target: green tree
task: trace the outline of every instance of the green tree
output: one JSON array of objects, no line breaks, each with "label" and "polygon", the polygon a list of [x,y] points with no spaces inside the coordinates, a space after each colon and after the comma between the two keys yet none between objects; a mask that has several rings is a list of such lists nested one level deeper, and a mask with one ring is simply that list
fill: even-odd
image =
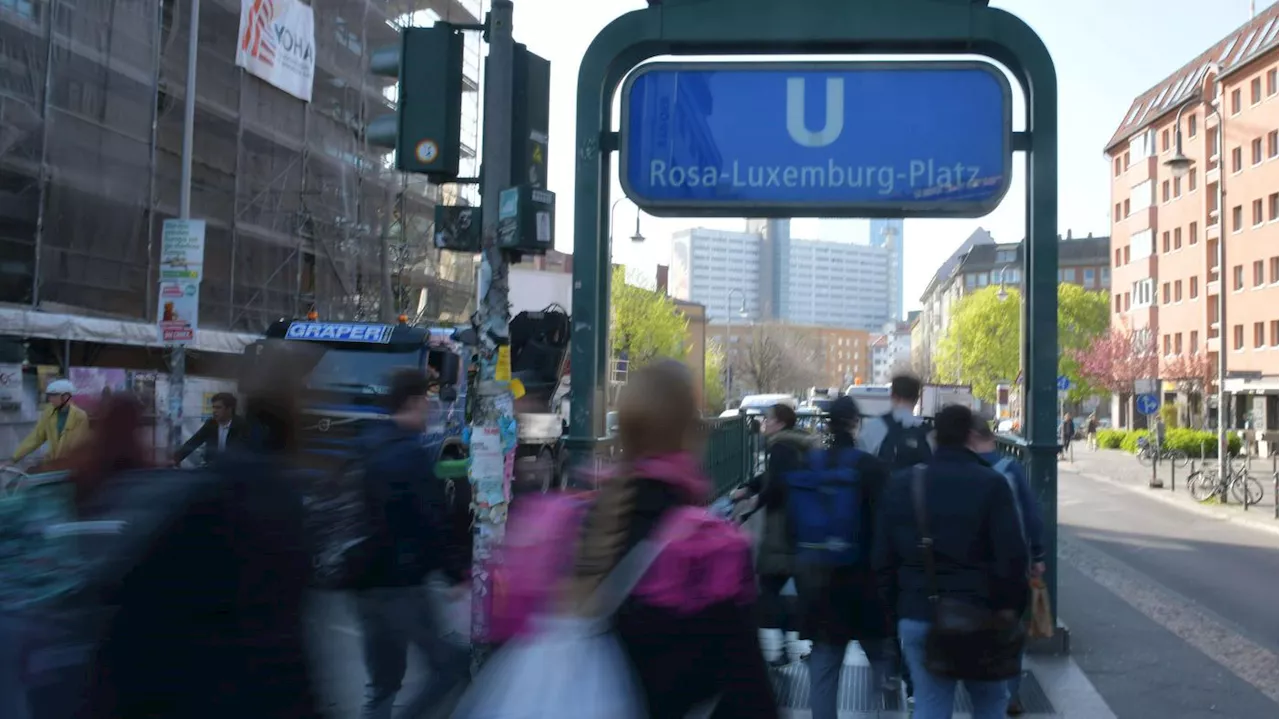
[{"label": "green tree", "polygon": [[657,359],[666,357],[683,360],[686,354],[685,347],[687,320],[678,310],[675,304],[664,294],[627,283],[625,268],[616,267],[613,273],[611,287],[611,346],[614,357],[627,356],[629,369],[637,369]]},{"label": "green tree", "polygon": [[[935,365],[940,382],[970,384],[975,396],[986,401],[995,402],[996,383],[1017,379],[1021,370],[1021,342],[1020,315],[1023,299],[1018,289],[1006,289],[1007,297],[1001,301],[999,288],[992,286],[966,295],[954,307],[946,334],[939,343]],[[1078,401],[1101,391],[1086,380],[1079,369],[1078,353],[1107,331],[1109,326],[1109,305],[1106,293],[1086,290],[1077,285],[1064,283],[1058,286],[1058,311],[1059,372],[1072,380],[1069,401]]]},{"label": "green tree", "polygon": [[725,409],[725,359],[723,349],[717,342],[709,342],[706,347],[704,358],[704,380],[703,401],[706,411],[713,415],[718,414]]}]

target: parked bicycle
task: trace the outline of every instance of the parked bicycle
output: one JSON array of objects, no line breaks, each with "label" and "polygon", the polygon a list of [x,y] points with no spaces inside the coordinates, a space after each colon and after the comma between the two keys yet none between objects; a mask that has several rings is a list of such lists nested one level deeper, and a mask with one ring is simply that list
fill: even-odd
[{"label": "parked bicycle", "polygon": [[1149,466],[1154,462],[1170,461],[1177,468],[1186,467],[1190,461],[1188,455],[1181,450],[1161,448],[1157,449],[1145,436],[1138,439],[1139,450],[1137,457],[1142,466]]},{"label": "parked bicycle", "polygon": [[1198,470],[1187,477],[1186,485],[1192,497],[1198,501],[1205,501],[1215,496],[1228,497],[1239,503],[1253,505],[1260,503],[1263,498],[1264,491],[1261,483],[1250,475],[1251,457],[1246,457],[1244,462],[1237,466],[1234,461],[1229,461],[1229,474],[1225,482],[1221,479],[1216,467],[1211,467],[1205,470]]}]

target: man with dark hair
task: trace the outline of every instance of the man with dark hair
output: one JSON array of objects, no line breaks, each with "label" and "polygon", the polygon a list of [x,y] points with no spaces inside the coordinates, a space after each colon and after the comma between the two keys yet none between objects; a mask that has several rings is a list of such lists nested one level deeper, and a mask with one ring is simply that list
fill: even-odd
[{"label": "man with dark hair", "polygon": [[797,414],[791,406],[779,402],[765,412],[761,430],[767,441],[768,455],[766,471],[750,480],[745,486],[734,491],[731,496],[737,500],[755,494],[758,508],[764,511],[764,524],[756,558],[756,569],[760,583],[760,629],[765,630],[779,629],[783,634],[778,654],[767,650],[767,657],[775,667],[788,664],[788,634],[794,631],[792,617],[793,609],[781,593],[793,576],[794,549],[788,526],[783,478],[777,475],[778,468],[795,466],[817,443],[817,437],[796,428]]},{"label": "man with dark hair", "polygon": [[[1014,627],[1027,606],[1029,554],[1017,516],[1014,498],[1005,478],[969,448],[976,438],[974,414],[967,406],[949,405],[940,410],[935,419],[937,451],[925,466],[922,474],[912,471],[896,474],[884,494],[875,526],[876,534],[872,555],[882,595],[897,611],[899,636],[914,686],[915,710],[919,716],[951,716],[957,681],[926,669],[925,648],[935,616],[935,600],[939,596],[983,607]],[[1008,677],[995,681],[964,681],[974,707],[973,716],[1000,716],[1008,709]],[[926,526],[932,541],[926,545],[921,542],[922,528]],[[917,503],[923,511],[926,522],[917,521]]]},{"label": "man with dark hair", "polygon": [[863,424],[858,435],[858,448],[877,457],[886,464],[892,472],[927,461],[932,453],[927,431],[921,418],[914,414],[922,389],[922,384],[918,378],[908,375],[897,375],[891,380],[890,393],[891,411],[881,416],[868,418]]},{"label": "man with dark hair", "polygon": [[246,442],[247,433],[244,421],[235,417],[237,402],[235,395],[225,392],[219,392],[210,398],[211,417],[182,446],[174,455],[173,460],[178,466],[191,454],[203,446],[204,460],[208,462],[228,450],[243,446]]},{"label": "man with dark hair", "polygon": [[398,716],[418,718],[437,705],[469,675],[466,651],[450,643],[441,630],[439,616],[424,585],[431,574],[441,571],[452,586],[451,597],[466,592],[464,554],[448,540],[445,491],[433,471],[433,459],[423,441],[429,415],[428,378],[422,369],[403,369],[391,375],[386,401],[390,418],[371,427],[367,435],[365,470],[373,533],[371,558],[356,594],[356,608],[363,631],[364,653],[369,677],[362,717],[366,719],[389,719],[405,674],[408,645],[416,645],[425,657],[431,674]]}]

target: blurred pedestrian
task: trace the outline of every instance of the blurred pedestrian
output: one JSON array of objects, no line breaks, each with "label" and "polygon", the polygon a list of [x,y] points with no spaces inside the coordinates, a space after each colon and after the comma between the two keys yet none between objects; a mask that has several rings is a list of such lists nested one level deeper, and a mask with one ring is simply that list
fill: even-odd
[{"label": "blurred pedestrian", "polygon": [[848,395],[835,399],[827,413],[832,445],[827,449],[770,457],[770,470],[786,479],[787,504],[796,548],[795,572],[799,604],[801,636],[814,642],[810,659],[810,703],[813,719],[837,719],[841,670],[849,643],[857,640],[872,666],[871,701],[877,703],[886,684],[891,664],[892,623],[886,607],[879,598],[870,559],[876,509],[888,478],[886,464],[855,445],[861,417],[856,401]]},{"label": "blurred pedestrian", "polygon": [[[287,351],[246,381],[251,418],[261,431],[262,452],[231,452],[213,472],[145,474],[144,484],[169,489],[165,499],[153,502],[164,516],[135,564],[123,577],[110,598],[115,609],[98,652],[94,685],[88,699],[94,719],[224,719],[229,716],[274,719],[316,719],[320,716],[310,678],[303,611],[310,561],[301,497],[289,471],[298,448],[298,379]],[[111,499],[107,489],[127,478],[99,478],[102,504]],[[111,410],[105,426],[117,428]],[[89,467],[110,467],[101,461]]]},{"label": "blurred pedestrian", "polygon": [[[618,422],[623,461],[617,474],[605,480],[596,494],[524,499],[520,515],[513,516],[503,550],[503,596],[495,598],[495,640],[538,630],[537,617],[549,614],[583,617],[609,616],[642,693],[638,698],[580,696],[585,705],[629,706],[636,716],[685,717],[695,710],[715,719],[774,719],[779,715],[754,622],[755,585],[749,540],[735,524],[713,517],[706,508],[712,486],[701,470],[697,450],[700,419],[691,376],[683,364],[665,360],[632,373],[619,398]],[[590,677],[591,672],[616,670],[617,666],[545,667],[546,701],[554,702],[579,693],[567,677],[582,676],[584,681],[618,681],[618,675]],[[640,580],[633,584],[620,578],[636,571]],[[645,547],[658,547],[657,556],[647,556]],[[523,715],[556,718],[558,712]],[[496,691],[501,688],[477,685],[476,690]],[[624,598],[610,594],[629,588]],[[474,700],[484,706],[486,697],[477,695]],[[517,678],[497,675],[495,681]]]},{"label": "blurred pedestrian", "polygon": [[89,419],[85,411],[75,405],[72,399],[75,389],[70,380],[58,379],[49,383],[46,389],[46,406],[42,411],[34,429],[19,445],[12,456],[11,463],[16,463],[47,444],[48,448],[44,456],[46,462],[57,460],[64,457],[89,435]]},{"label": "blurred pedestrian", "polygon": [[929,464],[893,476],[880,507],[873,557],[884,599],[897,609],[899,635],[915,688],[914,719],[948,719],[952,716],[957,682],[962,680],[973,703],[973,719],[994,719],[1005,716],[1008,696],[1007,681],[1019,673],[1022,644],[1021,618],[1028,602],[1028,551],[1019,524],[1013,495],[1005,479],[967,446],[974,441],[974,416],[969,408],[953,404],[940,410],[935,420],[938,449]]},{"label": "blurred pedestrian", "polygon": [[391,375],[387,399],[390,418],[373,426],[365,437],[364,477],[373,519],[372,549],[355,593],[355,606],[360,621],[368,680],[362,714],[365,719],[389,719],[405,675],[409,645],[417,647],[427,660],[429,674],[396,716],[408,719],[424,717],[470,676],[468,651],[447,639],[441,611],[425,584],[432,573],[441,572],[450,586],[444,598],[451,601],[469,594],[465,548],[452,541],[443,483],[433,473],[434,458],[423,441],[429,414],[429,379],[421,370],[403,369]]},{"label": "blurred pedestrian", "polygon": [[1075,433],[1074,420],[1069,412],[1063,415],[1059,428],[1060,442],[1060,458],[1065,458],[1074,457],[1071,453],[1071,447]]}]

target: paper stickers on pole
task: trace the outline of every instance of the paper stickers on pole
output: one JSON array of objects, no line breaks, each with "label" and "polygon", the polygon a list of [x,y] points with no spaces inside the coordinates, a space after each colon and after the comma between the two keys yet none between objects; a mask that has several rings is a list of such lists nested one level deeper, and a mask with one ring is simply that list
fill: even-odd
[{"label": "paper stickers on pole", "polygon": [[306,102],[311,102],[316,56],[313,7],[294,0],[241,0],[240,20],[235,59],[235,64],[277,88]]},{"label": "paper stickers on pole", "polygon": [[195,282],[183,281],[160,282],[158,297],[157,319],[160,342],[167,345],[186,345],[193,341],[198,324],[199,284]]},{"label": "paper stickers on pole", "polygon": [[180,281],[201,282],[202,272],[206,231],[206,224],[204,220],[166,219],[163,224],[161,243],[159,278],[162,282],[169,281]]}]

